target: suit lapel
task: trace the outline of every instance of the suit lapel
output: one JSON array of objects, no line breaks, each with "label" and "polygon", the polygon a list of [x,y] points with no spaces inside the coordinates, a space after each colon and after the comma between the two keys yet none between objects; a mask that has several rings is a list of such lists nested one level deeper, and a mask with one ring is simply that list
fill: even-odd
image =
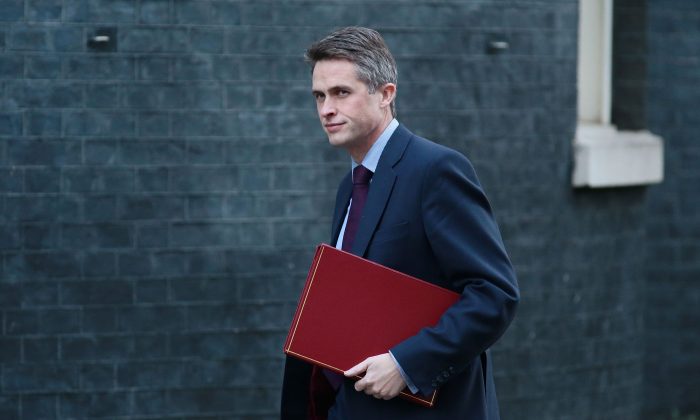
[{"label": "suit lapel", "polygon": [[372,178],[366,204],[363,210],[361,219],[352,249],[352,254],[364,256],[370,241],[385,209],[390,197],[397,177],[394,167],[401,158],[412,135],[407,129],[399,125],[386,145],[378,163],[377,169]]},{"label": "suit lapel", "polygon": [[331,244],[335,246],[343,223],[352,192],[352,186],[351,175],[349,174],[341,181],[336,198],[334,214],[332,224],[332,231]]}]

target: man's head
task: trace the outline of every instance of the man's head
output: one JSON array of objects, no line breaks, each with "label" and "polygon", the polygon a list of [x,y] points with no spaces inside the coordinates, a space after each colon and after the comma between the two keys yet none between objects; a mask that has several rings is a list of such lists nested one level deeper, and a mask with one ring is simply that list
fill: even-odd
[{"label": "man's head", "polygon": [[358,163],[395,114],[394,103],[397,75],[395,62],[381,36],[374,30],[356,27],[348,27],[337,31],[312,45],[306,52],[306,57],[312,66],[313,84],[312,90],[317,102],[317,109],[323,126],[329,137],[331,144],[346,148]]},{"label": "man's head", "polygon": [[[397,69],[395,61],[392,55],[380,34],[372,29],[361,27],[346,27],[336,31],[310,46],[305,55],[306,60],[310,63],[313,71],[317,62],[332,59],[343,59],[354,63],[357,67],[357,75],[360,80],[367,84],[370,93],[374,93],[379,88],[388,83],[397,84]],[[396,117],[395,103],[391,103],[392,116]]]}]

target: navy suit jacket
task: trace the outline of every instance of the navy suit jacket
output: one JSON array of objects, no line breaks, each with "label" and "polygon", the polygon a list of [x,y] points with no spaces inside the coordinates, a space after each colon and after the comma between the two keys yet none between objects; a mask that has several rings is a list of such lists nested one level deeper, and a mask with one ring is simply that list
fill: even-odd
[{"label": "navy suit jacket", "polygon": [[[389,140],[379,160],[351,253],[462,294],[460,300],[447,310],[438,323],[395,345],[391,351],[411,381],[425,394],[439,388],[434,408],[425,408],[399,398],[384,401],[356,392],[348,379],[340,389],[329,418],[346,419],[448,419],[493,420],[499,417],[490,359],[487,349],[503,334],[513,318],[519,298],[517,281],[487,199],[468,160],[460,153],[417,136],[400,125]],[[303,363],[288,359],[283,387],[282,418],[303,419],[306,408],[309,368]],[[338,190],[332,228],[332,244],[337,240],[352,192],[351,174],[342,180]]]}]

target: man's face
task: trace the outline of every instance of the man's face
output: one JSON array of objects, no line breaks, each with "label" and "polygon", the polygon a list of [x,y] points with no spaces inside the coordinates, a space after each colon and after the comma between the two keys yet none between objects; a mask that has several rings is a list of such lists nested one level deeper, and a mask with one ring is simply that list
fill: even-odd
[{"label": "man's face", "polygon": [[358,79],[356,65],[347,60],[337,59],[330,59],[317,62],[313,70],[312,89],[316,102],[321,123],[328,136],[331,145],[346,148],[355,159],[363,157],[391,119],[390,100],[387,102],[381,89],[371,95],[368,91],[368,86]]}]

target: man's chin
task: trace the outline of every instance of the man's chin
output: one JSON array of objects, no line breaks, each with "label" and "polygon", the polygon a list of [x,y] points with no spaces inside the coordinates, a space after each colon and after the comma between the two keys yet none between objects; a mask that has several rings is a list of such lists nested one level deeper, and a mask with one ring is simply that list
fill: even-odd
[{"label": "man's chin", "polygon": [[344,145],[344,140],[341,138],[337,136],[332,135],[328,135],[328,138],[329,144],[335,147],[340,147]]}]

